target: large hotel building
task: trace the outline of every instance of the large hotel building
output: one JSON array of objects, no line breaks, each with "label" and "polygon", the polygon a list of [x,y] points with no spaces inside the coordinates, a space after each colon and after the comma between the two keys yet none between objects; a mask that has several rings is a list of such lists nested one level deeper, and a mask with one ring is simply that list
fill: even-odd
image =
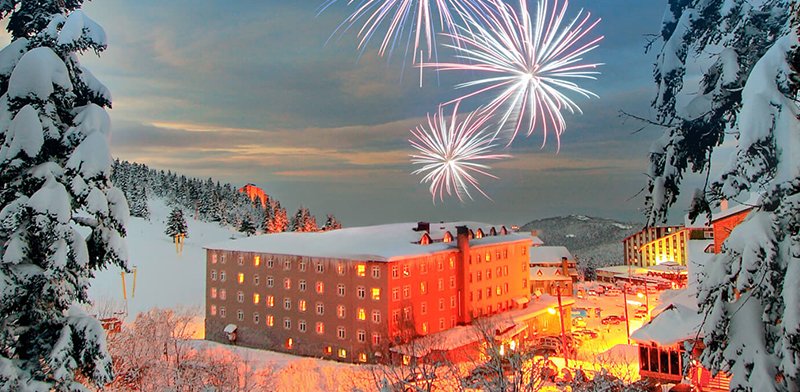
[{"label": "large hotel building", "polygon": [[280,233],[233,240],[207,247],[206,301],[205,338],[215,341],[351,362],[371,362],[387,354],[389,348],[412,338],[446,330],[457,325],[469,324],[476,317],[487,316],[514,309],[527,302],[529,291],[529,255],[532,237],[511,233],[504,227],[472,222],[431,223],[419,222],[344,229],[317,233]]}]

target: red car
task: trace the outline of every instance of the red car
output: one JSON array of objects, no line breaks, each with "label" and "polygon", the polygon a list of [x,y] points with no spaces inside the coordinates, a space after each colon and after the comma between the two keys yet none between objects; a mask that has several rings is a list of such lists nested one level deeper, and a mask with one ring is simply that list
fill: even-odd
[{"label": "red car", "polygon": [[605,317],[601,320],[601,324],[606,325],[610,324],[615,325],[617,325],[625,321],[625,317],[621,316],[613,315]]}]

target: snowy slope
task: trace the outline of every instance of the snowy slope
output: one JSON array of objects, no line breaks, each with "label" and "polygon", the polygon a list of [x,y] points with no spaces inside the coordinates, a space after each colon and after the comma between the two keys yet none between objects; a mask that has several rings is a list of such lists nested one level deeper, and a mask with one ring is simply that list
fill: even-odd
[{"label": "snowy slope", "polygon": [[[178,255],[173,241],[164,234],[167,217],[171,209],[161,199],[151,198],[149,202],[151,218],[147,220],[132,217],[129,222],[127,240],[130,268],[137,267],[136,293],[132,297],[133,274],[126,275],[128,320],[132,320],[139,312],[153,308],[196,307],[200,315],[204,306],[205,274],[205,253],[202,246],[240,235],[215,223],[194,220],[192,212],[185,212],[189,233],[182,254]],[[115,268],[98,272],[89,291],[91,299],[98,308],[110,303],[120,307],[124,305],[121,284],[120,268]]]}]

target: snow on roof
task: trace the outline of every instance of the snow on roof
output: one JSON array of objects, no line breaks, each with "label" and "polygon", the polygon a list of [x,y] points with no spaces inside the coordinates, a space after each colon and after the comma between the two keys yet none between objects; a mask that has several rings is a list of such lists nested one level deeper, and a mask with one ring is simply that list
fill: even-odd
[{"label": "snow on roof", "polygon": [[757,206],[760,206],[762,202],[760,194],[754,193],[750,197],[747,201],[743,203],[726,209],[712,214],[711,223],[719,220],[739,213],[745,211],[749,210]]},{"label": "snow on roof", "polygon": [[570,276],[566,276],[562,275],[561,268],[557,267],[530,267],[530,280],[534,281],[547,280],[571,280]]},{"label": "snow on roof", "polygon": [[[418,244],[425,231],[416,231],[417,222],[348,228],[324,232],[301,233],[291,232],[261,235],[207,245],[206,249],[292,255],[374,261],[390,261],[411,256],[428,255],[457,249],[456,239],[456,226],[466,226],[474,231],[480,228],[487,235],[480,239],[470,239],[470,246],[476,247],[501,243],[530,241],[530,239],[518,234],[500,235],[502,225],[495,226],[477,222],[455,222],[435,223],[430,225],[441,232],[450,231],[455,239],[450,243],[436,242],[426,245]],[[488,235],[493,226],[499,234],[495,236]]]},{"label": "snow on roof", "polygon": [[536,263],[561,263],[562,257],[566,257],[569,261],[574,261],[574,258],[565,246],[540,246],[539,247],[535,247],[530,250],[529,259],[531,264]]},{"label": "snow on roof", "polygon": [[662,311],[646,324],[631,334],[631,339],[641,343],[656,343],[662,346],[670,346],[680,342],[698,337],[698,332],[703,319],[702,315],[698,313],[698,308],[693,289],[688,289],[670,291],[666,296],[662,295]]},{"label": "snow on roof", "polygon": [[223,331],[228,334],[231,334],[235,332],[238,328],[236,324],[227,324]]},{"label": "snow on roof", "polygon": [[519,235],[529,237],[533,242],[532,241],[532,246],[537,247],[543,245],[544,243],[539,236],[531,232],[518,232]]}]

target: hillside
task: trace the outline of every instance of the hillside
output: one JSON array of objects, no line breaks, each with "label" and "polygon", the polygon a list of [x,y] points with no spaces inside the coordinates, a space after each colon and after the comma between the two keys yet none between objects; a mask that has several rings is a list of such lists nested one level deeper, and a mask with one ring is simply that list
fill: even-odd
[{"label": "hillside", "polygon": [[522,226],[520,230],[525,231],[538,230],[540,238],[544,241],[545,245],[565,246],[577,257],[582,260],[581,264],[591,261],[594,266],[618,265],[623,263],[623,249],[621,243],[622,239],[639,230],[643,225],[642,223],[624,222],[604,218],[590,217],[579,215],[572,215],[563,217],[556,217],[534,220]]}]

